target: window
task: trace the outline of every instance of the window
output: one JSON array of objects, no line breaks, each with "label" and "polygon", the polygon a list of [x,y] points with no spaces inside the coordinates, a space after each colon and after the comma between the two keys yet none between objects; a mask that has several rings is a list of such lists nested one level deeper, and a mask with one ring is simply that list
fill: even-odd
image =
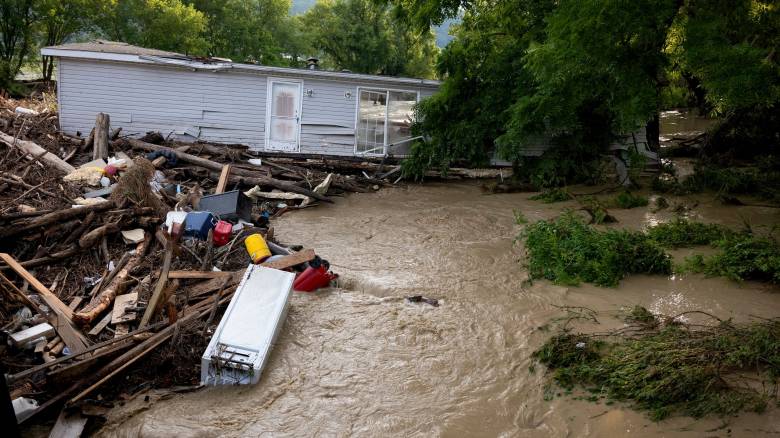
[{"label": "window", "polygon": [[361,154],[371,154],[384,155],[391,147],[411,138],[411,126],[413,115],[413,108],[418,98],[418,92],[386,90],[360,89],[356,143],[356,153]]}]

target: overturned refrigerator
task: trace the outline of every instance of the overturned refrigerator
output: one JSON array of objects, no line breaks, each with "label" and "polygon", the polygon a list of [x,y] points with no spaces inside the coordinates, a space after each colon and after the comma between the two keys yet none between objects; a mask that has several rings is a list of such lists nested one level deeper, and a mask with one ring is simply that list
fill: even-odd
[{"label": "overturned refrigerator", "polygon": [[270,355],[274,343],[284,323],[286,316],[295,275],[292,273],[256,265],[249,265],[201,360],[201,384],[214,385],[253,384],[257,383]]}]

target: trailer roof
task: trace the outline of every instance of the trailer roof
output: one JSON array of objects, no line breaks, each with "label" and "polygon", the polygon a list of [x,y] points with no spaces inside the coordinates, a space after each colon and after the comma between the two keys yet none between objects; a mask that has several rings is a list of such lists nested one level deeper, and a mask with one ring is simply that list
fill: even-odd
[{"label": "trailer roof", "polygon": [[91,42],[79,43],[70,43],[57,46],[52,46],[41,49],[41,55],[65,58],[73,58],[177,66],[201,70],[220,71],[234,70],[276,74],[304,76],[345,80],[354,80],[422,86],[428,88],[438,88],[440,81],[425,79],[363,74],[341,71],[266,66],[254,64],[240,63],[233,62],[229,59],[215,58],[200,58],[178,53],[140,47],[125,43],[101,40],[96,40]]}]

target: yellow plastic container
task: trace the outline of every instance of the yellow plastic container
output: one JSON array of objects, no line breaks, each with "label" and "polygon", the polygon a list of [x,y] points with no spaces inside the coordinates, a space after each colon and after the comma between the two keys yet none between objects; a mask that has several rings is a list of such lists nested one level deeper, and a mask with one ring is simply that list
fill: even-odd
[{"label": "yellow plastic container", "polygon": [[266,259],[272,255],[270,250],[266,242],[261,234],[257,233],[247,237],[244,242],[248,253],[254,264],[262,263]]}]

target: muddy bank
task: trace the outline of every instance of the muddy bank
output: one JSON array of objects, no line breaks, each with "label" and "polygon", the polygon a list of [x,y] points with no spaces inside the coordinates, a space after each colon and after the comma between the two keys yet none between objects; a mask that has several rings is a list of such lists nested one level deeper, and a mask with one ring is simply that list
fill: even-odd
[{"label": "muddy bank", "polygon": [[[113,412],[110,422],[102,431],[103,436],[248,436],[270,435],[539,436],[681,436],[772,435],[780,433],[780,412],[775,408],[762,415],[748,414],[733,418],[724,429],[721,420],[678,418],[656,424],[624,406],[597,404],[562,396],[546,400],[543,388],[546,379],[539,365],[532,374],[530,355],[548,336],[537,329],[560,314],[559,305],[581,305],[607,313],[638,304],[666,314],[699,308],[723,317],[776,316],[780,310],[780,291],[777,287],[698,276],[630,277],[615,290],[586,285],[567,289],[543,281],[523,286],[526,276],[518,263],[520,250],[513,241],[520,228],[513,221],[513,209],[520,209],[530,221],[549,218],[575,203],[545,204],[527,200],[529,194],[483,195],[475,185],[432,184],[349,196],[336,203],[283,216],[276,224],[277,237],[290,236],[323,254],[342,275],[340,287],[311,295],[295,294],[283,333],[259,386],[208,389],[148,404],[140,397]],[[739,227],[747,217],[756,228],[780,223],[780,210],[756,207],[722,207],[703,197],[668,200],[697,204],[688,214],[699,220]],[[626,226],[638,228],[674,217],[672,212],[650,213],[648,209],[610,210]],[[420,294],[441,299],[439,308],[403,302],[402,296]]]}]

